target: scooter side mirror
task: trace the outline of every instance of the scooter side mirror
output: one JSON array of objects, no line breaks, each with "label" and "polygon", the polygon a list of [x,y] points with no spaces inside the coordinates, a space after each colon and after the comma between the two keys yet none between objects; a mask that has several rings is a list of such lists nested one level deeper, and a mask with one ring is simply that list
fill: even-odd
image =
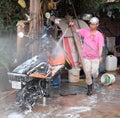
[{"label": "scooter side mirror", "polygon": [[46,11],[45,16],[48,20],[50,18],[50,14],[51,13],[47,12]]},{"label": "scooter side mirror", "polygon": [[24,33],[22,32],[20,32],[17,34],[19,38],[23,38],[24,37]]}]

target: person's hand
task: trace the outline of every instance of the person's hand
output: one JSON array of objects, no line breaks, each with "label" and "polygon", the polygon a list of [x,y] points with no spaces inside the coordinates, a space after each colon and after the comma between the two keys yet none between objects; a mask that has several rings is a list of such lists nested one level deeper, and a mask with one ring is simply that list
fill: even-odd
[{"label": "person's hand", "polygon": [[100,56],[99,61],[102,62],[103,58],[101,57]]},{"label": "person's hand", "polygon": [[74,26],[74,22],[72,21],[70,21],[69,24],[70,26]]}]

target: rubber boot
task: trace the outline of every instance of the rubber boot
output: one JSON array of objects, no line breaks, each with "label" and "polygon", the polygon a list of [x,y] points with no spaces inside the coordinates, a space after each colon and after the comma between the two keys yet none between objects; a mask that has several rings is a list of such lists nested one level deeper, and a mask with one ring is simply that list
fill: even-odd
[{"label": "rubber boot", "polygon": [[90,85],[88,85],[87,94],[89,96],[91,96],[93,94],[92,91],[92,84]]}]

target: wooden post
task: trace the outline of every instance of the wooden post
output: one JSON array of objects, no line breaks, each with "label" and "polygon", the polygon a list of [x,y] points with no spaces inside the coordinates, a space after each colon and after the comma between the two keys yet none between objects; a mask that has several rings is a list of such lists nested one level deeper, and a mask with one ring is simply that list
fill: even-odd
[{"label": "wooden post", "polygon": [[[26,41],[27,44],[29,40],[30,41],[34,42],[28,46],[30,47],[26,47],[30,49],[25,52],[29,54],[25,54],[29,56],[29,58],[37,54],[38,50],[38,46],[39,46],[37,41],[36,40],[40,34],[42,30],[41,29],[43,25],[43,14],[44,14],[42,10],[43,7],[44,9],[44,6],[42,6],[44,2],[43,0],[30,0],[30,18],[32,19],[29,23],[29,31],[27,34],[25,31],[25,26],[24,21],[19,21],[17,24],[17,35],[20,32],[22,32],[29,35],[31,38],[28,40],[29,39],[24,40],[24,37],[23,39],[17,36],[17,60],[20,64],[21,60],[23,60],[25,51],[24,50],[25,46],[24,48],[25,44],[24,46],[25,42],[23,41]],[[35,41],[31,41],[33,40],[35,40]]]},{"label": "wooden post", "polygon": [[34,18],[33,16],[34,10],[34,0],[30,0],[30,17],[33,19],[30,23],[29,29],[29,33],[32,37],[33,33],[33,22]]},{"label": "wooden post", "polygon": [[[31,18],[32,18],[34,19],[30,22],[29,33],[29,34],[32,38],[32,40],[36,40],[38,37],[38,34],[39,36],[41,29],[40,31],[41,27],[41,23],[40,22],[41,20],[39,16],[40,14],[40,8],[39,10],[40,4],[40,0],[30,0],[30,12]],[[37,43],[38,45],[37,41],[35,41],[30,47],[31,56],[32,56],[36,55],[38,48]]]},{"label": "wooden post", "polygon": [[[21,38],[17,35],[17,61],[19,64],[22,60],[22,57],[23,53],[22,55],[23,44],[24,42],[22,38]],[[20,32],[24,32],[22,33],[26,32],[24,31],[25,23],[24,25],[23,21],[18,21],[17,26],[17,34]]]}]

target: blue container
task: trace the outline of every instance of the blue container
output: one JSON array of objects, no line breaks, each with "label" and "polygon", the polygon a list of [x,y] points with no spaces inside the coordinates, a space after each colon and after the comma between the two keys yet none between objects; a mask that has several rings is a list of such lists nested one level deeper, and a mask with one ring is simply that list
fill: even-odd
[{"label": "blue container", "polygon": [[52,85],[59,85],[60,83],[61,78],[59,74],[51,84]]}]

